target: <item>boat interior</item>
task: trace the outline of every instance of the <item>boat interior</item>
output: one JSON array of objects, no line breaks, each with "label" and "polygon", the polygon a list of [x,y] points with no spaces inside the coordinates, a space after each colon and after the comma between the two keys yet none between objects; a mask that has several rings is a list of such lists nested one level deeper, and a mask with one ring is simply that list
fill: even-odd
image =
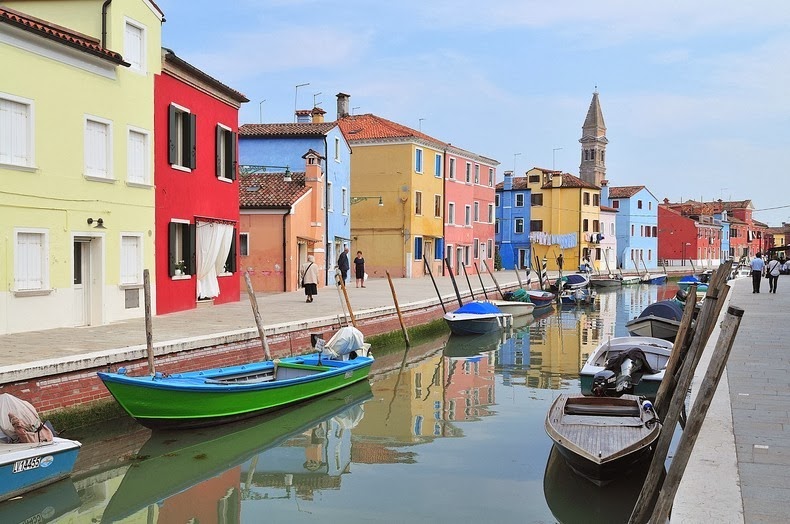
[{"label": "boat interior", "polygon": [[[643,350],[645,358],[650,365],[655,370],[660,370],[666,367],[669,357],[668,355],[659,354],[650,352],[643,347],[639,348]],[[592,365],[597,366],[604,367],[607,360],[616,358],[621,352],[629,350],[634,347],[614,347],[607,351],[602,351],[592,363]]]}]

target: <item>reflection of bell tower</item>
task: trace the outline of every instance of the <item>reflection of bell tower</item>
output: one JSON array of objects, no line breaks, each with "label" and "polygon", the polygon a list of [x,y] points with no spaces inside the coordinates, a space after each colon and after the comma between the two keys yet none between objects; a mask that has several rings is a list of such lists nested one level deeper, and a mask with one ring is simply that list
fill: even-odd
[{"label": "reflection of bell tower", "polygon": [[607,144],[606,129],[598,97],[598,93],[596,88],[582,128],[582,138],[578,141],[582,144],[581,151],[580,178],[584,181],[601,187],[601,181],[606,179],[605,154]]}]

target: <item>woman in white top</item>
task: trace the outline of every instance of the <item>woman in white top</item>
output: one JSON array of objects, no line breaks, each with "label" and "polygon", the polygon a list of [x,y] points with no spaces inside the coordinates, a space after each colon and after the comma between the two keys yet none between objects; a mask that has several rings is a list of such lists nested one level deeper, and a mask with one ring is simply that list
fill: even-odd
[{"label": "woman in white top", "polygon": [[766,264],[765,271],[767,277],[769,281],[769,293],[776,293],[778,278],[781,272],[781,268],[782,264],[774,254],[770,261]]}]

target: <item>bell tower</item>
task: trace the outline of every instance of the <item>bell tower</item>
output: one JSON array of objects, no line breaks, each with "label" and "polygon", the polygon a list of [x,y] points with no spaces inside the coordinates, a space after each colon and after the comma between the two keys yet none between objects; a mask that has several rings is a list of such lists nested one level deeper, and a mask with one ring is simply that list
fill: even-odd
[{"label": "bell tower", "polygon": [[606,128],[599,100],[597,87],[593,95],[582,129],[582,136],[579,141],[581,146],[580,178],[586,182],[601,187],[601,182],[606,179],[605,153],[608,142],[606,135]]}]

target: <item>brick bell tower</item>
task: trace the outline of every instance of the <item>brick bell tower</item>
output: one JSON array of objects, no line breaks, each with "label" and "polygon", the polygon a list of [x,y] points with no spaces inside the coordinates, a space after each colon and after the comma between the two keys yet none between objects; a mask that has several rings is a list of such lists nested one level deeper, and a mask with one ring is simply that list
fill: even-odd
[{"label": "brick bell tower", "polygon": [[606,128],[599,100],[597,87],[593,95],[582,129],[582,136],[579,141],[581,146],[580,178],[586,182],[601,187],[601,182],[606,179],[605,153],[608,142],[606,135]]}]

